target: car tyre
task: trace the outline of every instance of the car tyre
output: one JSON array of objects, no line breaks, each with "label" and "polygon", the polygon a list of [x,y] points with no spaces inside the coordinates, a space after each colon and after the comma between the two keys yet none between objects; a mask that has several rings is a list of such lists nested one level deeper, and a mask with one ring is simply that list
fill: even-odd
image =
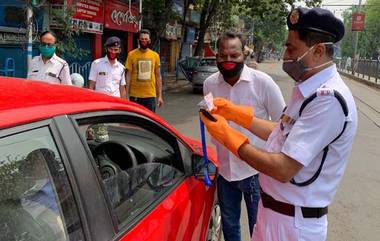
[{"label": "car tyre", "polygon": [[222,236],[222,229],[221,210],[218,201],[216,201],[214,205],[212,210],[210,219],[209,228],[206,241],[220,241]]}]

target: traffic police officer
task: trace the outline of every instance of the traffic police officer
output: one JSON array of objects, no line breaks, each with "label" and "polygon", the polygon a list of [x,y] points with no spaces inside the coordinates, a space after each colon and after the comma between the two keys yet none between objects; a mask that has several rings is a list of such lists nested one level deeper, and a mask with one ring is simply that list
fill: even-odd
[{"label": "traffic police officer", "polygon": [[[329,11],[319,8],[296,8],[288,15],[287,24],[289,29],[283,64],[283,70],[296,81],[289,104],[277,123],[267,121],[254,117],[253,111],[246,111],[247,107],[238,106],[224,99],[215,99],[213,104],[217,107],[212,111],[217,122],[210,121],[203,115],[201,116],[211,135],[236,155],[261,173],[259,177],[262,193],[256,225],[253,234],[254,241],[325,241],[327,236],[327,208],[331,203],[344,173],[346,162],[349,156],[357,127],[357,114],[354,99],[349,89],[342,80],[332,60],[334,51],[332,44],[342,39],[344,32],[344,24]],[[242,126],[247,126],[252,133],[267,141],[265,151],[248,143],[248,138],[228,125],[228,121],[232,121]]]},{"label": "traffic police officer", "polygon": [[53,83],[59,83],[63,84],[72,85],[72,80],[71,82],[69,67],[66,61],[58,57],[55,53],[56,49],[56,45],[57,39],[54,33],[50,31],[44,31],[40,36],[40,43],[39,47],[40,55],[33,58],[31,63],[31,67],[29,68],[27,77],[28,79],[37,80]]},{"label": "traffic police officer", "polygon": [[123,98],[126,98],[126,91],[125,87],[126,83],[125,78],[125,71],[124,67],[117,59],[121,51],[121,40],[117,37],[111,37],[106,40],[105,46],[106,50],[106,56],[102,58],[94,60],[92,64],[89,76],[89,88],[110,95]]}]

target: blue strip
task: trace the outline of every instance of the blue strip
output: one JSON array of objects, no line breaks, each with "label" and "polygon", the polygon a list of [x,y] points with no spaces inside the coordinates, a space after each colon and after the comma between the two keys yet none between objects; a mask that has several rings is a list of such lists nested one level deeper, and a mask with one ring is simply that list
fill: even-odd
[{"label": "blue strip", "polygon": [[204,160],[204,173],[205,177],[204,181],[206,186],[211,186],[212,183],[209,177],[208,172],[208,165],[209,163],[207,151],[206,138],[204,124],[200,117],[200,126],[201,134],[202,148]]}]

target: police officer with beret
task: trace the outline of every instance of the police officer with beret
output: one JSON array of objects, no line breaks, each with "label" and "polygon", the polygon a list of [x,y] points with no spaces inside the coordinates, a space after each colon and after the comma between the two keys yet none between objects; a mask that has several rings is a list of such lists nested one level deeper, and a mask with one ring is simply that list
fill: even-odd
[{"label": "police officer with beret", "polygon": [[126,94],[125,87],[126,83],[125,78],[125,68],[117,59],[121,52],[121,40],[117,37],[114,36],[107,39],[105,44],[106,52],[106,56],[102,58],[96,60],[92,63],[89,76],[89,88],[106,94],[122,98],[126,98]]},{"label": "police officer with beret", "polygon": [[[253,233],[253,241],[324,241],[327,237],[327,218],[328,208],[334,197],[345,170],[346,163],[350,153],[357,126],[357,114],[354,99],[349,89],[340,77],[332,60],[334,51],[332,44],[342,39],[344,32],[344,24],[329,11],[319,8],[298,8],[291,11],[286,21],[289,29],[283,63],[283,69],[295,82],[289,104],[277,122],[271,122],[254,117],[254,110],[247,111],[247,107],[236,105],[224,99],[214,99],[215,107],[212,112],[218,121],[214,122],[201,115],[202,119],[211,135],[236,155],[261,173],[259,177],[262,192],[256,224]],[[229,126],[228,121],[232,121],[242,126],[247,126],[252,133],[267,141],[264,151],[250,144],[247,137]]]}]

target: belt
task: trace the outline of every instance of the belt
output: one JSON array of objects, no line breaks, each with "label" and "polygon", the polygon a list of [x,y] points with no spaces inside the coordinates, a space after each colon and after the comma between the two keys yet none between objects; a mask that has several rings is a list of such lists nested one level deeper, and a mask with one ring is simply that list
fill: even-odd
[{"label": "belt", "polygon": [[[261,192],[261,197],[263,205],[263,206],[281,214],[294,217],[295,213],[295,207],[294,205],[275,200],[274,198],[264,192]],[[319,208],[311,207],[301,207],[302,213],[304,218],[319,218],[327,214],[328,212],[328,207]]]}]

